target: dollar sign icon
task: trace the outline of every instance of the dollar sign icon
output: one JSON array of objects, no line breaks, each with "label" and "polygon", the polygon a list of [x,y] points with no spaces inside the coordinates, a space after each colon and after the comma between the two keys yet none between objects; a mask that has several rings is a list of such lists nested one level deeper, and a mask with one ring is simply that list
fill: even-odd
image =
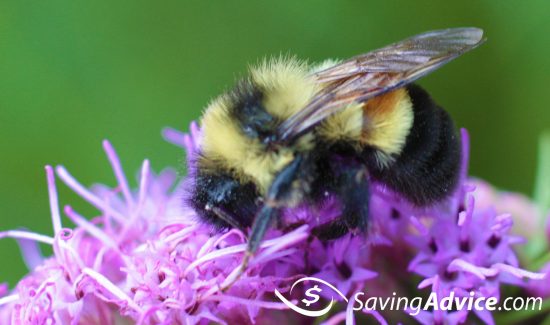
[{"label": "dollar sign icon", "polygon": [[301,301],[308,307],[312,304],[317,302],[320,298],[318,294],[314,293],[311,292],[313,291],[317,291],[315,292],[319,293],[323,290],[319,288],[318,285],[315,285],[314,287],[307,290],[305,294],[307,297],[311,298],[310,300],[306,299],[302,299]]}]

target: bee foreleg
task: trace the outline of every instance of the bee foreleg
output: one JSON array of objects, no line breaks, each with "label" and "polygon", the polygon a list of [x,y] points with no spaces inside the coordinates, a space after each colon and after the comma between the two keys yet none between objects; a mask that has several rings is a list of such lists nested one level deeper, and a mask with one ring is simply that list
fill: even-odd
[{"label": "bee foreleg", "polygon": [[303,158],[304,157],[298,156],[276,176],[272,184],[269,189],[265,199],[264,205],[255,218],[249,237],[247,253],[254,254],[258,248],[267,230],[274,219],[274,217],[278,215],[278,208],[286,206],[286,202],[291,194],[293,184],[297,179],[298,174],[302,166]]},{"label": "bee foreleg", "polygon": [[253,255],[257,250],[262,240],[270,225],[273,221],[274,217],[278,214],[276,209],[272,207],[265,205],[260,211],[256,217],[251,230],[248,240],[247,253]]},{"label": "bee foreleg", "polygon": [[278,209],[270,205],[274,203],[272,201],[268,201],[256,216],[249,235],[247,247],[240,265],[238,273],[226,286],[222,288],[222,292],[226,290],[242,276],[247,269],[250,260],[258,249],[266,232],[276,216],[278,215]]},{"label": "bee foreleg", "polygon": [[275,178],[266,195],[263,206],[255,217],[249,234],[247,247],[237,274],[222,288],[223,291],[227,290],[234,283],[246,272],[249,262],[258,249],[267,231],[272,223],[279,216],[279,208],[285,207],[288,199],[291,194],[293,185],[297,179],[302,166],[303,157],[298,156],[281,171]]}]

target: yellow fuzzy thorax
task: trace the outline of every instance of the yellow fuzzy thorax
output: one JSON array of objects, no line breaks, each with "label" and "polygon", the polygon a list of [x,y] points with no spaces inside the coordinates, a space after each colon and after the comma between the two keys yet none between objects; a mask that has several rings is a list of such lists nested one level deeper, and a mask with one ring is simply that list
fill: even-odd
[{"label": "yellow fuzzy thorax", "polygon": [[287,58],[281,57],[275,59],[263,61],[259,66],[251,68],[250,73],[253,81],[263,90],[264,96],[264,105],[269,114],[282,120],[285,120],[306,106],[320,88],[311,75],[309,66],[305,63],[292,58]]}]

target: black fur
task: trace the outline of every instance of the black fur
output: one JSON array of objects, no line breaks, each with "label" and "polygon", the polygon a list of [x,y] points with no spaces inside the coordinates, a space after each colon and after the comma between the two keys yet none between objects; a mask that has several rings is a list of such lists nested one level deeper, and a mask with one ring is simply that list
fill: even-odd
[{"label": "black fur", "polygon": [[386,184],[417,205],[425,205],[433,203],[451,194],[457,183],[460,164],[460,142],[454,125],[448,113],[434,103],[428,93],[418,86],[413,84],[406,87],[412,100],[414,112],[414,120],[412,128],[406,140],[405,146],[400,155],[396,157],[395,163],[388,168],[380,168],[373,159],[372,148],[366,150],[364,154],[367,159],[370,173],[373,177]]},{"label": "black fur", "polygon": [[[201,173],[199,172],[195,179],[195,189],[191,198],[190,203],[204,221],[215,226],[220,229],[225,228],[230,228],[236,226],[242,230],[244,230],[251,225],[257,212],[260,207],[258,200],[259,195],[254,184],[250,183],[242,184],[230,176],[223,173],[219,174]],[[231,218],[234,222],[230,223],[226,219]]]}]

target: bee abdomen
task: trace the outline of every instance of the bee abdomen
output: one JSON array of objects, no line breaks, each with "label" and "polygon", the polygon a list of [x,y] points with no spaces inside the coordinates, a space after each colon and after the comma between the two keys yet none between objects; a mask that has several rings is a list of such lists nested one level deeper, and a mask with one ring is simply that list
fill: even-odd
[{"label": "bee abdomen", "polygon": [[[369,163],[369,169],[373,177],[386,184],[412,202],[418,205],[426,205],[440,200],[451,194],[456,186],[460,164],[460,144],[454,124],[448,113],[436,105],[426,91],[416,85],[408,85],[407,90],[413,104],[414,121],[401,153],[395,157],[394,163],[387,167],[381,167],[375,163]],[[372,149],[367,149],[366,156],[372,156]],[[371,157],[367,157],[367,161],[373,161]]]}]

